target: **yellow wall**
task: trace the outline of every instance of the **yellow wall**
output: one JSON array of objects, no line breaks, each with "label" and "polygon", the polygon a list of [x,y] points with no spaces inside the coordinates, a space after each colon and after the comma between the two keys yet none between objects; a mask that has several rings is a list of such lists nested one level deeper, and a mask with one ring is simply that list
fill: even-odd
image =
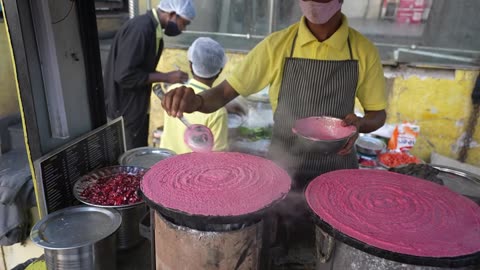
[{"label": "yellow wall", "polygon": [[[421,134],[412,152],[427,161],[432,151],[454,159],[458,158],[459,143],[466,130],[469,117],[471,113],[471,94],[478,71],[446,70],[408,69],[397,74],[390,92],[388,111],[388,123],[400,123],[404,121],[416,122],[421,128]],[[466,162],[480,167],[480,150],[477,146],[469,150],[469,158]],[[476,132],[473,139],[475,145],[480,141],[480,127],[477,123]]]},{"label": "yellow wall", "polygon": [[[466,129],[466,125],[471,112],[471,101],[470,97],[478,71],[473,71],[407,68],[403,67],[395,68],[385,67],[385,74],[388,79],[387,90],[389,96],[387,112],[388,116],[387,122],[393,124],[408,121],[416,123],[421,126],[421,134],[412,152],[424,160],[429,161],[431,152],[434,151],[445,156],[456,159],[458,155],[458,144]],[[166,49],[163,54],[157,69],[161,71],[170,71],[175,69],[175,64],[185,71],[189,70],[186,51],[177,49]],[[152,94],[151,119],[151,130],[163,126],[163,110],[158,99]],[[244,54],[236,54],[228,53],[229,62],[217,83],[221,81],[243,58]],[[469,150],[467,163],[480,167],[480,145]],[[473,145],[480,144],[480,122],[477,126]]]},{"label": "yellow wall", "polygon": [[14,73],[12,64],[11,51],[6,32],[6,27],[3,21],[0,24],[0,92],[0,118],[10,114],[18,113],[19,112],[16,89]]}]

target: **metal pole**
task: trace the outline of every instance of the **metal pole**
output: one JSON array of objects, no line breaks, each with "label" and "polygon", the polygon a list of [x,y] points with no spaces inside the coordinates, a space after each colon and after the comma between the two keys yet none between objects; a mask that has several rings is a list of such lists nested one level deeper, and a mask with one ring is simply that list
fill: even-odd
[{"label": "metal pole", "polygon": [[185,31],[181,33],[188,34],[208,35],[218,36],[233,37],[234,37],[250,39],[253,38],[260,39],[264,39],[265,37],[264,35],[260,35],[242,34],[224,33],[220,32],[216,32],[200,31]]},{"label": "metal pole", "polygon": [[138,0],[130,0],[128,1],[129,13],[129,18],[134,18],[137,14],[138,16]]},{"label": "metal pole", "polygon": [[456,56],[438,53],[429,52],[427,51],[414,50],[408,49],[400,48],[394,51],[394,60],[397,61],[399,60],[399,56],[401,52],[419,55],[431,57],[436,58],[445,59],[464,62],[472,63],[476,63],[477,61],[476,59],[465,57]]},{"label": "metal pole", "polygon": [[274,29],[274,17],[275,9],[274,11],[275,5],[275,0],[269,0],[269,25],[268,32],[269,34],[273,33]]},{"label": "metal pole", "polygon": [[151,0],[146,0],[146,8],[147,10],[151,10],[152,9]]},{"label": "metal pole", "polygon": [[412,44],[413,45],[400,44],[388,43],[374,42],[375,47],[376,46],[390,47],[399,48],[414,49],[423,50],[431,50],[449,52],[453,52],[475,54],[480,54],[480,50],[466,50],[450,48],[433,47],[427,46],[419,46]]}]

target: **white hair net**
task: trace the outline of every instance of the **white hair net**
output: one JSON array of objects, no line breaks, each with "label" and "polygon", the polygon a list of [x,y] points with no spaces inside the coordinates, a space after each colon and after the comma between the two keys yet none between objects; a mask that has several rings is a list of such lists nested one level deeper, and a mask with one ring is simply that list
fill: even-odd
[{"label": "white hair net", "polygon": [[196,15],[194,5],[192,0],[161,0],[157,7],[158,8],[163,11],[168,12],[174,12],[185,19],[192,21]]},{"label": "white hair net", "polygon": [[226,65],[227,59],[225,52],[223,48],[219,43],[212,39],[207,37],[200,37],[195,40],[190,47],[188,51],[188,60],[192,63],[192,67],[194,74],[202,78],[209,78],[213,77],[219,73],[221,69]]}]

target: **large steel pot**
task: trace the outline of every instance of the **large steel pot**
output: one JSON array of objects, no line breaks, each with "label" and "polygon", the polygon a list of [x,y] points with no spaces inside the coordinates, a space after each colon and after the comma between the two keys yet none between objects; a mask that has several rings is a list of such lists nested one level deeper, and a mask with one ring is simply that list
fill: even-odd
[{"label": "large steel pot", "polygon": [[93,270],[116,269],[116,232],[121,223],[121,216],[117,211],[113,210],[97,208],[89,206],[78,206],[68,208],[58,211],[46,216],[34,226],[31,232],[31,238],[34,243],[45,249],[45,259],[48,270]]},{"label": "large steel pot", "polygon": [[122,223],[118,231],[118,249],[125,250],[136,246],[145,239],[139,233],[139,224],[143,216],[147,213],[147,209],[146,205],[143,201],[129,205],[121,206],[108,206],[92,204],[85,198],[80,195],[85,188],[100,178],[121,173],[125,173],[137,175],[140,174],[142,175],[148,170],[144,168],[132,166],[113,166],[96,170],[87,175],[84,176],[77,181],[74,185],[73,192],[75,197],[82,203],[96,207],[108,209],[114,209],[118,211],[122,218]]},{"label": "large steel pot", "polygon": [[424,270],[457,269],[469,270],[480,269],[480,255],[478,218],[480,208],[472,202],[440,185],[401,174],[379,170],[338,170],[321,175],[311,182],[305,192],[306,199],[316,226],[317,270],[332,269],[351,270],[373,270],[380,269],[405,270],[409,269]]},{"label": "large steel pot", "polygon": [[448,269],[467,270],[471,270],[480,269],[480,264],[475,264],[471,266],[463,267],[440,267],[422,266],[402,263],[395,261],[385,259],[379,256],[375,256],[346,244],[334,238],[317,226],[316,229],[316,259],[317,263],[316,270],[383,270],[444,270]]}]

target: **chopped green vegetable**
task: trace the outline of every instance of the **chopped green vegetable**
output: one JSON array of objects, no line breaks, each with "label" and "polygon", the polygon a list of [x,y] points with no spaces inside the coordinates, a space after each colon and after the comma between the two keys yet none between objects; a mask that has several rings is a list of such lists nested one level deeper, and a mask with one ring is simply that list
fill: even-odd
[{"label": "chopped green vegetable", "polygon": [[270,139],[272,135],[272,128],[270,127],[249,128],[246,127],[239,127],[239,134],[244,138],[248,139],[252,141],[255,141],[263,139]]}]

